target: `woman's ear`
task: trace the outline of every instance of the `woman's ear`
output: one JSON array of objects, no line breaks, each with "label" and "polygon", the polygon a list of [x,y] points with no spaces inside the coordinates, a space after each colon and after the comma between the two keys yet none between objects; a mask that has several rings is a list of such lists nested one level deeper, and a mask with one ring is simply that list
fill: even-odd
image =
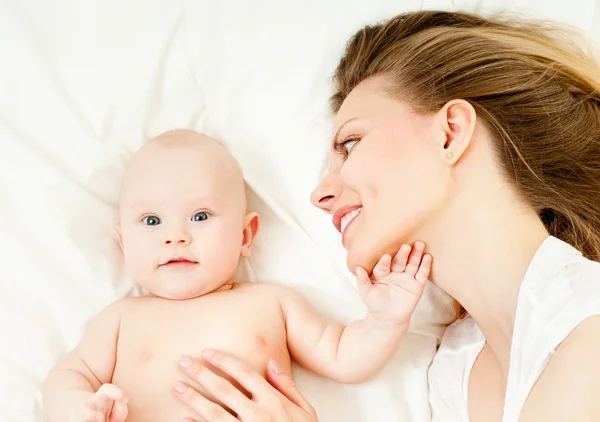
[{"label": "woman's ear", "polygon": [[119,223],[115,223],[113,227],[114,227],[116,234],[117,232],[117,237],[120,248],[123,250],[123,244],[121,228],[121,224]]},{"label": "woman's ear", "polygon": [[258,232],[259,228],[259,216],[255,211],[245,216],[244,221],[243,237],[242,242],[242,247],[240,255],[245,258],[249,256],[256,236]]},{"label": "woman's ear", "polygon": [[439,124],[440,140],[438,147],[440,158],[449,165],[453,165],[457,162],[467,149],[471,141],[474,132],[477,115],[474,108],[468,101],[460,99],[448,101],[436,115],[436,119]]}]

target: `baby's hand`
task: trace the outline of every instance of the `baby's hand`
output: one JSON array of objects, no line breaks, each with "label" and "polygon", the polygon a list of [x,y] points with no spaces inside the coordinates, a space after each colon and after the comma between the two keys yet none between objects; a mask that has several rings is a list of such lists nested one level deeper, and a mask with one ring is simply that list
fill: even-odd
[{"label": "baby's hand", "polygon": [[103,384],[95,394],[86,401],[86,415],[85,422],[122,422],[126,419],[128,411],[127,403],[128,399],[120,388],[112,384]]},{"label": "baby's hand", "polygon": [[393,260],[390,255],[384,255],[375,266],[371,278],[363,267],[357,267],[357,280],[359,291],[369,311],[375,318],[388,321],[397,324],[407,324],[423,293],[425,284],[428,279],[433,258],[428,254],[423,255],[425,246],[423,242],[415,242],[414,248],[405,244],[400,249]]}]

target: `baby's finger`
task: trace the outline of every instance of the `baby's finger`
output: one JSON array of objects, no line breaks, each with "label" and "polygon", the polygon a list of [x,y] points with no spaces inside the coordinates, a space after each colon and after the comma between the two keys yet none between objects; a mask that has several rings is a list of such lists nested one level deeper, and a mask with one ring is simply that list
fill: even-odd
[{"label": "baby's finger", "polygon": [[384,254],[374,268],[372,273],[375,278],[382,278],[390,274],[390,268],[392,260],[391,256],[388,254]]},{"label": "baby's finger", "polygon": [[84,419],[85,422],[105,422],[106,420],[105,416],[101,413],[97,412],[93,412],[92,414]]},{"label": "baby's finger", "polygon": [[417,241],[414,245],[408,259],[408,261],[405,272],[408,275],[414,278],[420,266],[425,246],[423,242]]},{"label": "baby's finger", "polygon": [[83,420],[86,422],[104,422],[105,418],[104,413],[98,411],[94,409],[89,405],[91,404],[87,404],[84,409],[83,412]]},{"label": "baby's finger", "polygon": [[123,422],[126,420],[128,413],[128,405],[122,402],[115,402],[115,403],[112,410],[110,414],[109,422]]},{"label": "baby's finger", "polygon": [[356,269],[357,286],[360,294],[363,298],[367,296],[373,285],[366,270],[359,266]]},{"label": "baby's finger", "polygon": [[126,402],[127,398],[123,391],[114,384],[103,384],[96,393],[96,396],[101,397],[105,400],[107,398],[111,400],[122,401]]},{"label": "baby's finger", "polygon": [[114,400],[106,395],[100,395],[97,393],[88,399],[86,403],[89,408],[93,411],[97,413],[101,413],[102,415],[107,414],[111,407]]},{"label": "baby's finger", "polygon": [[409,255],[412,249],[410,245],[404,243],[395,256],[392,262],[391,269],[392,272],[399,272],[397,273],[404,272],[406,269],[407,263]]},{"label": "baby's finger", "polygon": [[431,269],[432,263],[432,256],[429,254],[425,254],[422,259],[421,263],[417,272],[415,278],[419,283],[424,284],[426,283],[429,277]]}]

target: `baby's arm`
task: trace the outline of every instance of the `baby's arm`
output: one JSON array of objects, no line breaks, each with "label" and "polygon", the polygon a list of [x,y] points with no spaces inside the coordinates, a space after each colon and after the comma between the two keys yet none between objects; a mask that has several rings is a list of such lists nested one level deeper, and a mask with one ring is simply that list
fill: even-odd
[{"label": "baby's arm", "polygon": [[374,375],[384,367],[396,351],[408,328],[410,318],[423,292],[425,283],[429,275],[432,260],[430,255],[423,255],[424,246],[423,242],[417,242],[413,248],[405,244],[393,260],[389,255],[384,255],[373,271],[371,280],[363,268],[357,269],[357,278],[359,289],[369,311],[364,319],[345,325],[330,321],[314,309],[304,297],[294,294],[287,296],[283,303],[289,349],[292,357],[302,365],[322,376],[344,383],[360,383]]},{"label": "baby's arm", "polygon": [[[46,416],[49,422],[118,421],[125,420],[127,412],[126,399],[120,389],[110,384],[115,366],[117,341],[119,333],[120,317],[122,302],[118,302],[106,308],[93,319],[89,324],[83,338],[77,347],[67,355],[61,358],[50,372],[46,380],[43,391],[43,400]],[[107,413],[114,404],[111,414]],[[98,418],[98,413],[102,414],[103,418]]]}]

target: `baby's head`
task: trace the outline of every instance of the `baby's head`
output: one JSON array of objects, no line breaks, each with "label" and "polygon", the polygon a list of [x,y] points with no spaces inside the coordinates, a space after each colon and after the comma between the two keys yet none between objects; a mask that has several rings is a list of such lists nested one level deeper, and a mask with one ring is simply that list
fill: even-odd
[{"label": "baby's head", "polygon": [[189,299],[231,286],[240,257],[248,256],[258,227],[258,217],[255,213],[247,214],[243,176],[240,167],[223,145],[208,137],[188,130],[175,130],[163,134],[149,141],[132,157],[123,179],[120,200],[120,221],[116,226],[127,269],[138,283],[156,296],[172,299]]}]

